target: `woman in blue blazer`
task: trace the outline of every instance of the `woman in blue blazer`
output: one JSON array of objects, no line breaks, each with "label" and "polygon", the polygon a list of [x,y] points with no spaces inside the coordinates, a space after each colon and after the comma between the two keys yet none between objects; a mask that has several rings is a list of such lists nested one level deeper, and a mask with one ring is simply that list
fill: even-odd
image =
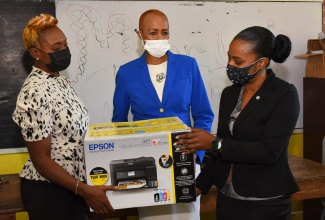
[{"label": "woman in blue blazer", "polygon": [[271,69],[266,69],[271,60],[280,63],[284,62],[291,52],[291,40],[284,35],[274,36],[268,29],[254,26],[246,29],[239,33],[231,42],[228,53],[229,59],[227,69],[228,78],[235,84],[224,89],[220,102],[218,129],[216,137],[199,129],[192,129],[192,133],[188,135],[180,135],[179,138],[189,138],[185,140],[180,140],[176,145],[187,144],[186,148],[181,146],[180,150],[187,150],[191,152],[198,149],[212,150],[212,156],[197,179],[197,194],[206,194],[214,183],[218,188],[217,205],[217,220],[235,220],[239,219],[260,220],[289,220],[291,213],[291,194],[299,190],[289,167],[287,149],[289,141],[296,124],[299,113],[299,103],[297,91],[294,85],[288,83],[278,78]]},{"label": "woman in blue blazer", "polygon": [[121,66],[117,72],[116,81],[116,87],[114,95],[114,108],[112,121],[119,122],[128,121],[128,115],[130,107],[134,121],[157,118],[178,116],[184,123],[191,127],[191,118],[192,116],[195,127],[201,128],[207,131],[210,131],[214,116],[212,111],[210,105],[205,88],[196,60],[188,56],[177,54],[167,51],[166,55],[168,56],[167,71],[165,82],[163,89],[162,101],[158,96],[149,74],[148,65],[146,61],[146,52],[139,58]]},{"label": "woman in blue blazer", "polygon": [[[116,87],[113,102],[114,108],[112,122],[123,122],[128,121],[128,116],[130,108],[133,116],[133,121],[177,116],[186,124],[190,127],[194,126],[209,132],[211,128],[214,117],[200,72],[196,60],[191,57],[183,55],[176,55],[169,51],[170,47],[168,43],[169,35],[169,27],[168,20],[165,14],[157,10],[148,10],[140,16],[138,36],[143,43],[145,51],[141,57],[126,64],[121,66],[117,72],[116,81]],[[180,203],[178,204],[138,208],[139,216],[140,220],[176,219],[196,220],[200,219],[200,199],[198,198],[196,202],[190,203]],[[196,168],[196,175],[200,172],[200,165],[205,154],[205,150],[199,150],[195,152],[197,165]]]}]

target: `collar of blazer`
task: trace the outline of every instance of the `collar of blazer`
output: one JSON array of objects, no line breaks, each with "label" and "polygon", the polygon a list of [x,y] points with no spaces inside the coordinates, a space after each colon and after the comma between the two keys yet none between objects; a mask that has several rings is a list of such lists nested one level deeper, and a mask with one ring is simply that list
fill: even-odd
[{"label": "collar of blazer", "polygon": [[[256,93],[247,104],[240,114],[236,120],[236,124],[240,123],[241,119],[242,120],[261,103],[262,100],[270,94],[268,93],[273,91],[271,89],[275,87],[276,85],[276,77],[274,73],[271,69],[267,69],[267,77],[265,81],[264,81],[262,85]],[[238,98],[241,88],[242,87],[238,87],[238,89],[236,91],[236,97]],[[236,98],[232,99],[237,103],[237,99]]]},{"label": "collar of blazer", "polygon": [[[145,52],[144,52],[139,59],[139,65],[140,71],[136,71],[139,75],[144,86],[155,102],[160,105],[161,103],[153,85],[151,81],[149,72],[146,61]],[[167,68],[166,80],[165,82],[163,94],[162,103],[164,103],[169,95],[175,78],[176,70],[177,69],[175,56],[172,52],[168,51],[167,52],[168,59]]]}]

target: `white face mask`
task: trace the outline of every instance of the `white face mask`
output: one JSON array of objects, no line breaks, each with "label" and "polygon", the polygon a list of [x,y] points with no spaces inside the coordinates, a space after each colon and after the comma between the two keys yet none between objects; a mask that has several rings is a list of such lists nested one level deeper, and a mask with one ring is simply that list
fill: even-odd
[{"label": "white face mask", "polygon": [[170,44],[169,46],[168,40],[145,40],[146,44],[145,42],[144,49],[146,50],[153,56],[157,58],[159,58],[165,55],[168,50],[170,49]]}]

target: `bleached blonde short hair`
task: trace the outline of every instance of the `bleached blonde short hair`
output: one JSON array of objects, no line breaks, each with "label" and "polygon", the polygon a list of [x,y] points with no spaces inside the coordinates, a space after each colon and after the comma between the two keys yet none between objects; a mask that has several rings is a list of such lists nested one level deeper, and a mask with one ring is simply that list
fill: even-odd
[{"label": "bleached blonde short hair", "polygon": [[59,22],[56,18],[49,14],[41,14],[31,19],[30,19],[26,27],[24,28],[22,36],[23,42],[26,49],[30,49],[32,47],[39,47],[40,34],[45,30],[54,26]]}]

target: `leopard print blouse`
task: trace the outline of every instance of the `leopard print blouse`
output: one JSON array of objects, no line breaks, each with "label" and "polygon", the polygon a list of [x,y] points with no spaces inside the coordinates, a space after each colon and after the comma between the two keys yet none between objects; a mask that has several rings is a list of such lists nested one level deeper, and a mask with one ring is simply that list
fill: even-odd
[{"label": "leopard print blouse", "polygon": [[[13,119],[21,129],[22,134],[25,141],[39,141],[51,135],[51,158],[71,175],[76,178],[82,181],[86,180],[85,175],[84,150],[84,136],[89,124],[89,120],[88,111],[71,86],[70,81],[60,76],[53,76],[35,67],[34,66],[32,71],[25,81],[18,96],[16,106],[13,115]],[[20,173],[21,177],[32,180],[38,180],[47,181],[44,177],[39,174],[35,168],[30,158],[29,158]]]}]

